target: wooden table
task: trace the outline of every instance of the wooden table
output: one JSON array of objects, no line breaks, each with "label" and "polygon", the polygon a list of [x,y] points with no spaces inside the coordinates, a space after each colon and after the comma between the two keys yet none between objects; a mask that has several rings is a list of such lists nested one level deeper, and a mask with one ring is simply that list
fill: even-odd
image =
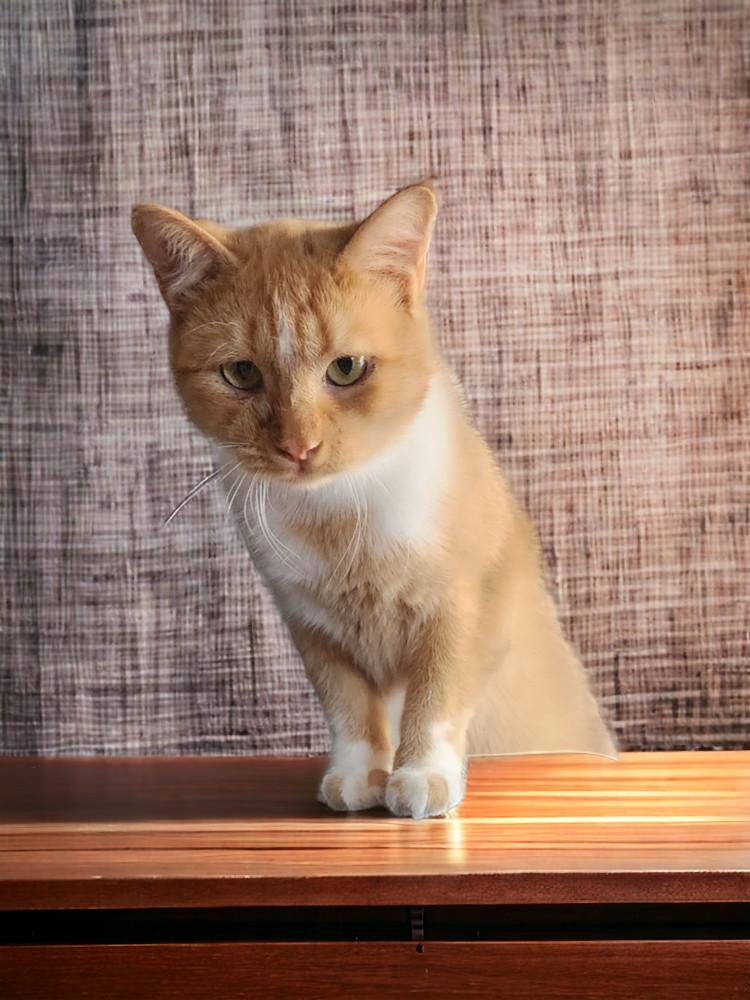
[{"label": "wooden table", "polygon": [[0,996],[63,1000],[84,997],[223,1000],[238,998],[452,997],[698,1000],[750,997],[750,751],[746,752],[625,754],[618,763],[584,755],[473,760],[466,800],[449,818],[416,822],[376,812],[347,816],[331,814],[313,798],[324,763],[316,759],[192,759],[0,760],[0,908],[6,912],[0,947]]}]

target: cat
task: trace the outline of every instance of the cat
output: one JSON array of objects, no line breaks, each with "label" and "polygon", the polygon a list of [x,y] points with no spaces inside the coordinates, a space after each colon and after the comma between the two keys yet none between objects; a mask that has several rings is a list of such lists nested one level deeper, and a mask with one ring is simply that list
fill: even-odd
[{"label": "cat", "polygon": [[135,206],[131,221],[171,314],[170,357],[176,385],[190,421],[216,443],[231,513],[291,632],[330,727],[331,749],[318,797],[333,810],[350,811],[385,805],[394,815],[421,818],[446,814],[463,800],[468,755],[574,751],[615,755],[614,743],[588,687],[581,664],[562,634],[554,604],[544,586],[536,537],[483,440],[471,425],[460,389],[441,357],[422,304],[426,257],[437,212],[436,195],[429,184],[416,184],[394,194],[360,224],[278,220],[244,229],[226,228],[152,203]]}]

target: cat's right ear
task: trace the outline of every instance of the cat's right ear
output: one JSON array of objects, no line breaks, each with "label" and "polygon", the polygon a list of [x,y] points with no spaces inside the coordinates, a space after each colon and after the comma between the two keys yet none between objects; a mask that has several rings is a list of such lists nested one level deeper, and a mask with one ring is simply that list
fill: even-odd
[{"label": "cat's right ear", "polygon": [[133,231],[154,271],[161,293],[170,310],[179,310],[186,295],[217,269],[234,262],[234,256],[218,237],[218,226],[211,232],[203,225],[172,209],[154,204],[139,204],[133,208],[131,219]]},{"label": "cat's right ear", "polygon": [[418,184],[401,190],[386,201],[362,223],[343,252],[343,258],[356,269],[377,275],[396,285],[404,302],[413,306],[418,300],[424,287],[426,259],[437,212],[437,200],[431,187],[426,184]]}]

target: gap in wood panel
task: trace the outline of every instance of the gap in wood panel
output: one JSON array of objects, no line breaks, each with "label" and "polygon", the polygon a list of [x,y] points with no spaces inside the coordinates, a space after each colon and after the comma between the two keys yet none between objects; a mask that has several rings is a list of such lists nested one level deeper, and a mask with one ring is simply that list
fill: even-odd
[{"label": "gap in wood panel", "polygon": [[[13,914],[0,935],[0,944],[29,945],[84,943],[105,944],[288,941],[410,941],[413,933],[410,906],[361,906],[341,907],[293,906],[208,909],[161,909],[21,912]],[[747,939],[750,934],[750,903],[711,903],[703,904],[603,904],[447,906],[424,906],[424,941],[642,940]]]}]

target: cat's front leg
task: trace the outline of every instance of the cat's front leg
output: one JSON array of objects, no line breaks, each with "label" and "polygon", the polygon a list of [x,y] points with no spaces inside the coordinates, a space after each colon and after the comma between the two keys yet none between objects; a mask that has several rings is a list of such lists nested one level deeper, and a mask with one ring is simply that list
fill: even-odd
[{"label": "cat's front leg", "polygon": [[318,799],[330,808],[337,811],[358,811],[385,805],[385,789],[391,771],[393,756],[393,749],[376,749],[369,739],[353,739],[346,726],[338,731],[331,727],[332,745],[327,769],[318,792]]},{"label": "cat's front leg", "polygon": [[466,785],[465,737],[460,727],[456,728],[450,720],[444,720],[427,726],[420,736],[418,750],[402,745],[396,755],[393,770],[386,787],[385,804],[394,815],[421,819],[445,814],[458,805],[464,797]]},{"label": "cat's front leg", "polygon": [[386,785],[392,769],[393,751],[389,736],[388,722],[380,696],[337,643],[316,630],[293,627],[292,633],[327,719],[331,735],[331,746],[328,767],[319,786],[318,799],[332,809],[338,811],[357,811],[384,805]]},{"label": "cat's front leg", "polygon": [[400,727],[400,742],[395,755],[393,771],[386,788],[386,805],[393,814],[420,819],[444,814],[458,805],[464,797],[466,782],[466,732],[470,716],[469,700],[476,681],[467,671],[470,658],[465,655],[466,643],[461,641],[463,629],[444,619],[433,623],[427,630],[409,666],[409,676]]}]

